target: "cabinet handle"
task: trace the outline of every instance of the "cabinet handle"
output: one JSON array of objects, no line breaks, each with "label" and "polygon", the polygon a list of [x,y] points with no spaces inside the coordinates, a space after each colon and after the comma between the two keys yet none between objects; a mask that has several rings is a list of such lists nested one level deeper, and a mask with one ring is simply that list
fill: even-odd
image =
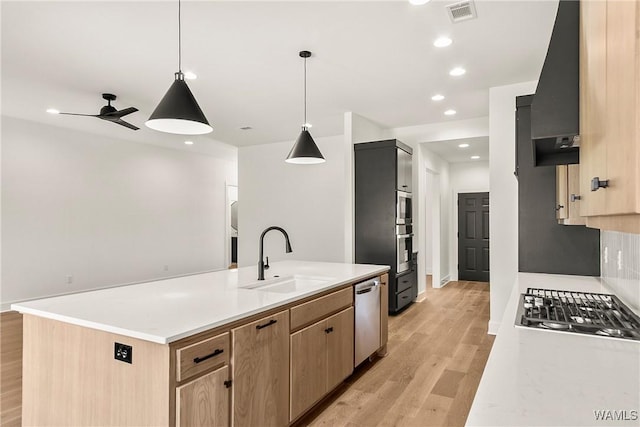
[{"label": "cabinet handle", "polygon": [[333,332],[333,327],[328,327],[330,328],[325,329],[325,333],[329,334],[329,333]]},{"label": "cabinet handle", "polygon": [[225,382],[223,383],[226,388],[230,388],[232,384],[232,380],[225,380],[227,381],[223,381]]},{"label": "cabinet handle", "polygon": [[200,363],[206,360],[216,356],[223,353],[223,350],[221,349],[217,349],[212,353],[202,357],[197,357],[193,359],[194,363]]},{"label": "cabinet handle", "polygon": [[565,206],[561,205],[558,204],[555,209],[556,211],[560,211],[558,210],[565,208],[563,207]]},{"label": "cabinet handle", "polygon": [[581,196],[580,195],[572,194],[570,196],[570,201],[573,202],[580,200],[581,200]]},{"label": "cabinet handle", "polygon": [[607,188],[609,185],[609,180],[600,180],[599,177],[594,177],[591,181],[591,191],[596,191],[600,188]]},{"label": "cabinet handle", "polygon": [[274,324],[277,323],[277,320],[273,319],[263,325],[257,325],[256,328],[257,329],[259,330],[265,328]]}]

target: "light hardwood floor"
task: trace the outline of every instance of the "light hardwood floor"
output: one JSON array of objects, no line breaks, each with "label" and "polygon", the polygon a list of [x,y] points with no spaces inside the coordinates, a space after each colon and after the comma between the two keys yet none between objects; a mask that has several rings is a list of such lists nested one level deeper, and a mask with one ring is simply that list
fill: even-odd
[{"label": "light hardwood floor", "polygon": [[305,426],[463,426],[465,422],[493,342],[493,336],[487,335],[487,325],[489,318],[489,284],[478,282],[451,282],[442,289],[428,288],[426,301],[415,303],[400,315],[389,317],[389,339],[387,356],[360,367],[331,397],[321,404],[297,424]]}]

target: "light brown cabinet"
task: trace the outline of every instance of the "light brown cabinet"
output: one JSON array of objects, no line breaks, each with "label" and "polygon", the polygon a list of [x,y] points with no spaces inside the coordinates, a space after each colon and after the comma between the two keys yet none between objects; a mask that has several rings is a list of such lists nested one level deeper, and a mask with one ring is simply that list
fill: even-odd
[{"label": "light brown cabinet", "polygon": [[247,426],[288,426],[289,416],[288,411],[289,389],[289,309],[239,327],[231,330],[233,354],[232,358],[233,376],[232,391],[233,425],[238,427]]},{"label": "light brown cabinet", "polygon": [[181,427],[194,427],[198,426],[207,427],[222,427],[230,425],[229,408],[230,399],[229,380],[229,366],[224,366],[216,370],[177,388],[176,393],[176,426]]},{"label": "light brown cabinet", "polygon": [[380,341],[381,349],[378,353],[379,356],[386,356],[388,337],[388,284],[389,278],[388,274],[384,274],[381,278],[380,283],[381,288],[380,291],[381,298],[380,309]]},{"label": "light brown cabinet", "polygon": [[353,372],[354,345],[354,308],[350,307],[323,320],[317,322],[291,335],[291,372],[290,417],[291,422],[297,418],[339,384]]},{"label": "light brown cabinet", "polygon": [[585,225],[586,221],[585,218],[580,216],[580,205],[581,197],[580,193],[579,170],[579,165],[575,164],[569,165],[560,165],[556,167],[556,195],[557,201],[556,212],[556,216],[559,223],[565,225]]},{"label": "light brown cabinet", "polygon": [[581,39],[580,68],[581,88],[580,111],[581,132],[580,163],[581,215],[587,217],[587,225],[619,230],[640,232],[640,156],[640,45],[640,3],[636,1],[609,0],[605,1],[581,1]]}]

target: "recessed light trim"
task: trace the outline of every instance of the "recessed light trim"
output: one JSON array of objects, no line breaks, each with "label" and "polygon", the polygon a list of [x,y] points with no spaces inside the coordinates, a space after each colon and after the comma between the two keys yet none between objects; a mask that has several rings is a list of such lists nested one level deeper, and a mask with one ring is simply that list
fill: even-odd
[{"label": "recessed light trim", "polygon": [[185,73],[184,71],[184,78],[188,80],[193,80],[197,79],[197,75],[194,72],[190,71],[186,71]]},{"label": "recessed light trim", "polygon": [[60,111],[56,109],[52,108],[50,108],[46,110],[47,113],[52,114],[60,114]]},{"label": "recessed light trim", "polygon": [[471,157],[472,160],[476,160],[480,159],[480,156],[476,155],[472,156]]},{"label": "recessed light trim", "polygon": [[441,101],[445,99],[445,97],[444,96],[440,94],[437,94],[433,96],[430,98],[434,101]]},{"label": "recessed light trim", "polygon": [[193,145],[194,143],[194,142],[190,140],[188,140],[184,141],[184,144],[187,145]]},{"label": "recessed light trim", "polygon": [[460,67],[454,67],[449,73],[449,75],[454,76],[461,76],[465,74],[466,72],[466,70],[464,68]]},{"label": "recessed light trim", "polygon": [[468,148],[469,146],[469,144],[465,143],[461,143],[463,144],[459,144],[458,147],[461,148]]},{"label": "recessed light trim", "polygon": [[444,112],[445,115],[450,116],[455,115],[457,113],[456,110],[450,109]]},{"label": "recessed light trim", "polygon": [[413,5],[423,5],[429,2],[431,0],[409,0],[409,3]]},{"label": "recessed light trim", "polygon": [[446,47],[452,44],[452,39],[448,38],[450,37],[443,36],[436,39],[433,44],[436,47],[441,48]]}]

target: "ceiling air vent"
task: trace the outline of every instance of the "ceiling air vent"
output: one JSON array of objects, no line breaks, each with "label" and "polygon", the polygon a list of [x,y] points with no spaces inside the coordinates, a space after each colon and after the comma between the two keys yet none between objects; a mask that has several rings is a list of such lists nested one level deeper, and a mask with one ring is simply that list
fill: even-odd
[{"label": "ceiling air vent", "polygon": [[477,17],[475,5],[473,1],[465,1],[456,3],[446,6],[451,21],[455,23],[475,18]]}]

